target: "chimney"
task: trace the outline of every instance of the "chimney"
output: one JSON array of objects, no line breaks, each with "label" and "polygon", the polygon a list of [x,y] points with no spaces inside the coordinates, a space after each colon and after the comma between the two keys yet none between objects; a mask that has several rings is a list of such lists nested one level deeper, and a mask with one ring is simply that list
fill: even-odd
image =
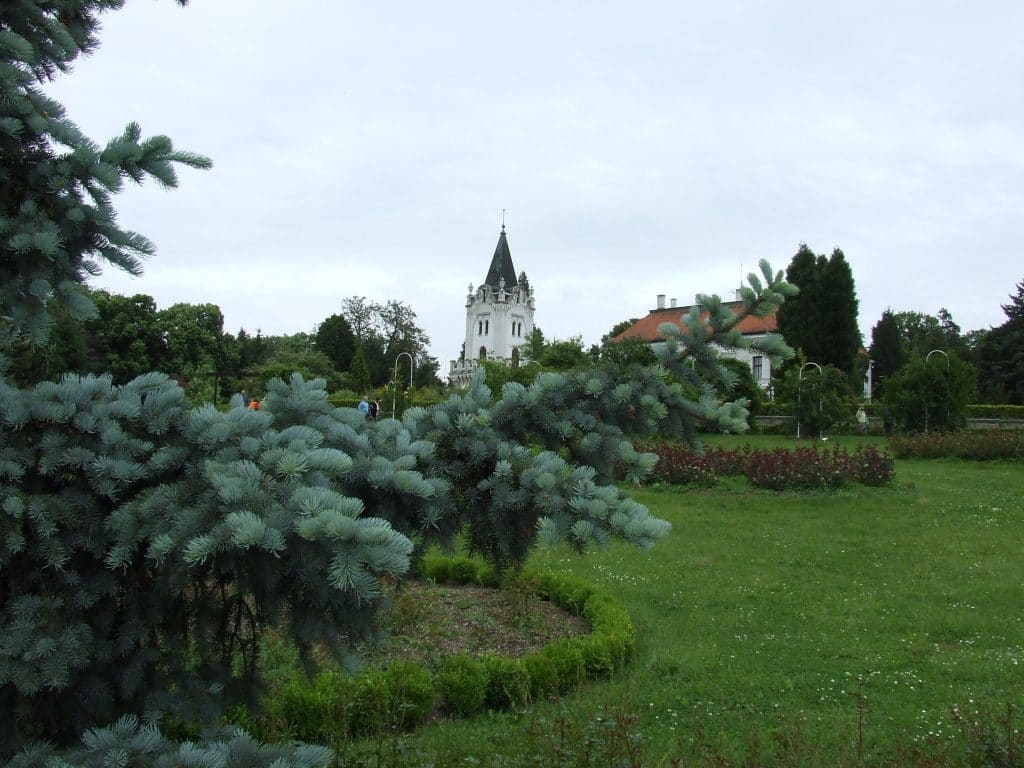
[{"label": "chimney", "polygon": [[677,306],[677,299],[675,298],[671,298],[670,301],[670,307],[672,308],[676,308]]},{"label": "chimney", "polygon": [[665,309],[665,302],[666,294],[657,294],[657,309]]}]

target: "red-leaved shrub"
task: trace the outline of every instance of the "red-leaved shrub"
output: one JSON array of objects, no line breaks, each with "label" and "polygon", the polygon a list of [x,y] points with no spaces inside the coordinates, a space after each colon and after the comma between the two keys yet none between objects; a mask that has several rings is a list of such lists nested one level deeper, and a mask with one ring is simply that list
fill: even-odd
[{"label": "red-leaved shrub", "polygon": [[681,443],[637,443],[637,450],[658,454],[659,459],[649,479],[653,482],[709,487],[722,476],[744,476],[755,487],[777,490],[838,488],[851,483],[878,486],[890,483],[894,472],[894,461],[891,455],[871,445],[860,445],[852,452],[838,446],[820,451],[816,447],[782,448],[763,450],[747,447],[730,450],[715,446],[698,453]]},{"label": "red-leaved shrub", "polygon": [[891,439],[891,446],[897,458],[960,458],[977,460],[1010,459],[1024,458],[1024,432],[1017,430],[971,430],[963,432],[943,433],[928,433],[919,435],[895,436]]}]

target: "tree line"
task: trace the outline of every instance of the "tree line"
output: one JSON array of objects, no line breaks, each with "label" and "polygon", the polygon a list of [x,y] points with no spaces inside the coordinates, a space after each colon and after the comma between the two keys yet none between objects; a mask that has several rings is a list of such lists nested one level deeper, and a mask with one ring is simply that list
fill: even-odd
[{"label": "tree line", "polygon": [[[145,372],[158,371],[174,377],[194,402],[207,401],[226,402],[233,392],[245,390],[252,396],[261,396],[266,382],[275,377],[286,378],[295,370],[307,378],[325,378],[329,391],[348,390],[361,394],[387,385],[393,377],[395,357],[406,352],[415,360],[413,385],[421,387],[437,385],[438,363],[429,353],[429,336],[417,325],[415,311],[402,301],[391,300],[381,303],[357,295],[341,301],[340,312],[323,320],[313,332],[264,336],[258,328],[254,335],[242,328],[235,334],[225,331],[223,314],[216,304],[179,303],[159,310],[153,297],[142,293],[130,296],[85,288],[83,293],[95,304],[95,315],[85,320],[76,319],[60,302],[51,302],[52,328],[47,341],[38,347],[24,336],[12,350],[10,378],[21,386],[29,386],[70,373],[109,373],[115,384],[124,384]],[[403,357],[402,379],[407,383],[408,361]]]}]

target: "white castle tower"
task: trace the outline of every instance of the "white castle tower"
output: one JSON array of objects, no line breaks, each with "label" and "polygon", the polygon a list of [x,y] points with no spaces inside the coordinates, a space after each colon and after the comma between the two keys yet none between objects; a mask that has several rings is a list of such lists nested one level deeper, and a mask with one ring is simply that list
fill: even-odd
[{"label": "white castle tower", "polygon": [[449,383],[454,386],[465,386],[483,358],[515,366],[521,361],[520,347],[527,342],[534,329],[534,292],[520,287],[510,253],[504,225],[502,226],[499,239],[484,282],[474,291],[473,284],[469,285],[466,307],[466,328],[463,355],[450,364]]}]

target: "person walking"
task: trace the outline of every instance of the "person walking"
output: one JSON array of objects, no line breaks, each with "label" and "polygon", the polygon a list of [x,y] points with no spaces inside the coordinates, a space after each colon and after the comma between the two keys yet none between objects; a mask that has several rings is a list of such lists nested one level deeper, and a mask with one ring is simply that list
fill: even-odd
[{"label": "person walking", "polygon": [[361,414],[365,417],[369,417],[369,404],[365,396],[358,405],[358,409]]},{"label": "person walking", "polygon": [[867,435],[868,419],[864,405],[861,403],[856,414],[856,420],[859,432],[863,435]]}]

